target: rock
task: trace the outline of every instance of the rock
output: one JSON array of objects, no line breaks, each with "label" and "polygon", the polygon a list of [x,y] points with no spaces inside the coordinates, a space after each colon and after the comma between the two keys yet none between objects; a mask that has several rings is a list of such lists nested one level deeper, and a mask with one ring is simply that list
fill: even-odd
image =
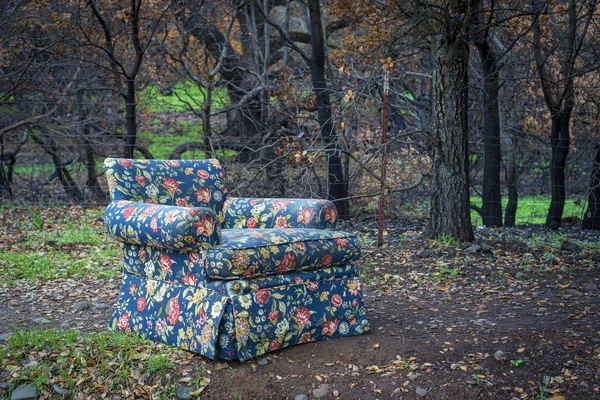
[{"label": "rock", "polygon": [[43,317],[41,317],[33,319],[33,322],[40,324],[50,324],[51,322],[51,321]]},{"label": "rock", "polygon": [[182,400],[190,400],[193,398],[191,394],[190,393],[194,391],[194,388],[187,386],[178,386],[176,390],[176,398]]},{"label": "rock", "polygon": [[593,338],[590,340],[594,343],[599,344],[600,342],[600,337],[598,338]]},{"label": "rock", "polygon": [[105,309],[110,308],[110,305],[109,305],[105,303],[97,303],[93,306],[97,309]]},{"label": "rock", "polygon": [[420,375],[412,373],[408,375],[408,379],[412,381],[416,380],[419,376]]},{"label": "rock", "polygon": [[583,293],[571,288],[569,288],[565,290],[565,293],[576,296],[583,296]]},{"label": "rock", "polygon": [[300,394],[295,396],[295,400],[308,400],[308,396],[304,394]]},{"label": "rock", "polygon": [[83,311],[90,308],[91,306],[91,304],[86,300],[82,300],[77,302],[73,305],[73,308],[78,311]]},{"label": "rock", "polygon": [[330,389],[330,385],[328,384],[320,384],[318,387],[312,390],[312,395],[317,399],[326,397],[329,393]]},{"label": "rock", "polygon": [[575,243],[574,243],[567,241],[563,241],[561,245],[561,250],[565,251],[574,252],[579,252],[582,250],[581,246],[580,246]]},{"label": "rock", "polygon": [[71,391],[68,389],[66,389],[57,384],[54,384],[53,387],[54,391],[59,394],[63,396],[66,396],[71,394]]},{"label": "rock", "polygon": [[429,250],[421,250],[417,251],[416,256],[421,258],[425,258],[435,256],[437,255],[437,251],[435,250],[427,249]]},{"label": "rock", "polygon": [[30,384],[21,385],[15,389],[11,396],[11,400],[25,400],[36,399],[38,395],[36,385],[32,383],[28,383]]},{"label": "rock", "polygon": [[599,290],[599,289],[596,283],[590,282],[591,283],[587,283],[584,287],[584,290],[587,292],[598,292]]},{"label": "rock", "polygon": [[427,390],[419,387],[417,387],[416,390],[417,395],[421,396],[421,397],[425,396],[428,392]]},{"label": "rock", "polygon": [[504,361],[507,359],[506,354],[501,350],[499,350],[494,353],[494,358],[498,361]]},{"label": "rock", "polygon": [[489,244],[485,243],[482,243],[480,247],[482,252],[489,252],[493,249],[492,248]]},{"label": "rock", "polygon": [[472,253],[477,252],[482,250],[482,247],[476,244],[471,246],[470,246],[465,249],[466,252],[470,252]]},{"label": "rock", "polygon": [[12,333],[4,333],[6,334],[1,334],[0,337],[0,342],[4,341],[8,341],[8,340],[12,335]]},{"label": "rock", "polygon": [[260,366],[264,366],[268,364],[268,362],[267,358],[261,358],[257,360],[257,364]]}]

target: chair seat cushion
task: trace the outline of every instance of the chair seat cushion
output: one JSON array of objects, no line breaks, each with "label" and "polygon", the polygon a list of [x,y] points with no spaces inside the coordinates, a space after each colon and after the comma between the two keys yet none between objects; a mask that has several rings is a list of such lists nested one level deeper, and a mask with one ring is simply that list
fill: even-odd
[{"label": "chair seat cushion", "polygon": [[300,229],[276,228],[274,229],[222,229],[221,244],[207,249],[205,266],[208,276],[214,279],[237,279],[290,273],[294,271],[321,268],[345,264],[360,257],[360,248],[357,236],[344,232],[315,229]]}]

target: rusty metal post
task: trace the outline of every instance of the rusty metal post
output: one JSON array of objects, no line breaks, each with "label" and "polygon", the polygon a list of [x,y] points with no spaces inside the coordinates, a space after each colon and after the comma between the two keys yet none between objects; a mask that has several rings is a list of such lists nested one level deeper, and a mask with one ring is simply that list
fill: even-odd
[{"label": "rusty metal post", "polygon": [[387,147],[388,135],[389,113],[389,64],[384,66],[383,106],[382,127],[382,147],[381,170],[381,188],[379,200],[378,223],[378,235],[377,246],[379,247],[383,245],[384,223],[384,212],[385,200],[387,189],[386,175],[387,165]]}]

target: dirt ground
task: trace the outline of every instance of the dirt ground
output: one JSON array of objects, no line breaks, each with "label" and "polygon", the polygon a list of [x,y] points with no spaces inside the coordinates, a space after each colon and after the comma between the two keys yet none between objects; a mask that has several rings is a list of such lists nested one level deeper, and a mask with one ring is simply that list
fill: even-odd
[{"label": "dirt ground", "polygon": [[[305,344],[273,353],[266,358],[243,363],[212,361],[197,355],[183,368],[191,372],[203,367],[210,378],[210,384],[201,397],[208,399],[270,399],[321,398],[362,399],[600,399],[600,251],[597,235],[567,228],[558,234],[534,227],[477,231],[476,247],[421,239],[421,226],[396,221],[389,224],[384,248],[378,250],[373,244],[374,224],[348,225],[346,229],[358,232],[365,241],[363,268],[364,295],[372,330],[362,336]],[[74,327],[86,331],[104,330],[118,294],[119,279],[66,279],[33,284],[24,282],[16,287],[0,287],[0,334],[14,329],[33,326]]]}]

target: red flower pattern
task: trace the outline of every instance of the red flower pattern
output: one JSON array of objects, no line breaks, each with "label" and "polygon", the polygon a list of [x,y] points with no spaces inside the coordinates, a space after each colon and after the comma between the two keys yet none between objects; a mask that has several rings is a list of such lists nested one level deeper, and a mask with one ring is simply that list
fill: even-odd
[{"label": "red flower pattern", "polygon": [[246,224],[247,228],[251,229],[255,229],[257,227],[257,223],[253,217],[251,217],[247,219]]},{"label": "red flower pattern", "polygon": [[162,253],[159,258],[159,262],[160,268],[165,274],[167,274],[171,272],[172,261],[170,257],[166,254]]},{"label": "red flower pattern", "polygon": [[255,292],[255,301],[260,304],[264,304],[268,301],[269,297],[269,290],[265,288],[263,289],[261,289]]},{"label": "red flower pattern", "polygon": [[200,188],[199,190],[194,193],[198,202],[209,203],[211,198],[211,190],[207,188]]},{"label": "red flower pattern", "polygon": [[338,294],[334,294],[331,298],[331,302],[334,307],[338,308],[342,305],[343,301],[340,295]]},{"label": "red flower pattern", "polygon": [[169,301],[167,308],[168,311],[166,319],[167,323],[172,326],[176,324],[178,322],[180,315],[180,306],[177,297],[172,297]]},{"label": "red flower pattern", "polygon": [[320,265],[331,265],[333,261],[333,258],[331,254],[327,254],[323,256],[320,261]]},{"label": "red flower pattern", "polygon": [[140,313],[141,312],[146,308],[147,302],[145,297],[139,297],[136,304],[137,305],[137,309]]},{"label": "red flower pattern", "polygon": [[200,258],[198,253],[196,252],[191,252],[187,254],[190,260],[193,264],[197,264],[200,262]]},{"label": "red flower pattern", "polygon": [[299,325],[303,327],[307,325],[310,325],[310,312],[308,308],[303,306],[297,309],[295,315],[297,321]]},{"label": "red flower pattern", "polygon": [[268,314],[268,318],[273,325],[274,325],[277,323],[280,313],[278,310],[274,310]]},{"label": "red flower pattern", "polygon": [[281,275],[282,274],[288,271],[294,263],[295,261],[295,257],[293,253],[289,252],[285,253],[280,262],[278,267],[278,271]]},{"label": "red flower pattern", "polygon": [[197,277],[193,274],[189,272],[182,278],[182,282],[187,285],[194,286],[196,286],[197,282]]},{"label": "red flower pattern", "polygon": [[129,168],[133,167],[131,166],[133,165],[131,160],[127,159],[120,159],[118,160],[119,164],[128,169]]},{"label": "red flower pattern", "polygon": [[125,312],[119,317],[118,322],[118,329],[122,331],[129,330],[129,324],[130,318],[129,313]]},{"label": "red flower pattern", "polygon": [[138,254],[141,262],[144,263],[146,259],[147,253],[145,249],[141,249]]},{"label": "red flower pattern", "polygon": [[166,190],[170,192],[172,195],[178,190],[179,184],[175,179],[169,177],[165,177],[162,182]]},{"label": "red flower pattern", "polygon": [[194,225],[196,229],[196,236],[203,236],[210,237],[214,232],[216,221],[211,217],[203,214],[201,220],[196,222]]},{"label": "red flower pattern", "polygon": [[322,334],[328,336],[332,336],[336,331],[339,324],[339,320],[338,319],[334,317],[330,317],[326,322],[322,324]]},{"label": "red flower pattern", "polygon": [[130,206],[123,210],[123,215],[126,220],[129,219],[137,208],[136,206]]}]

